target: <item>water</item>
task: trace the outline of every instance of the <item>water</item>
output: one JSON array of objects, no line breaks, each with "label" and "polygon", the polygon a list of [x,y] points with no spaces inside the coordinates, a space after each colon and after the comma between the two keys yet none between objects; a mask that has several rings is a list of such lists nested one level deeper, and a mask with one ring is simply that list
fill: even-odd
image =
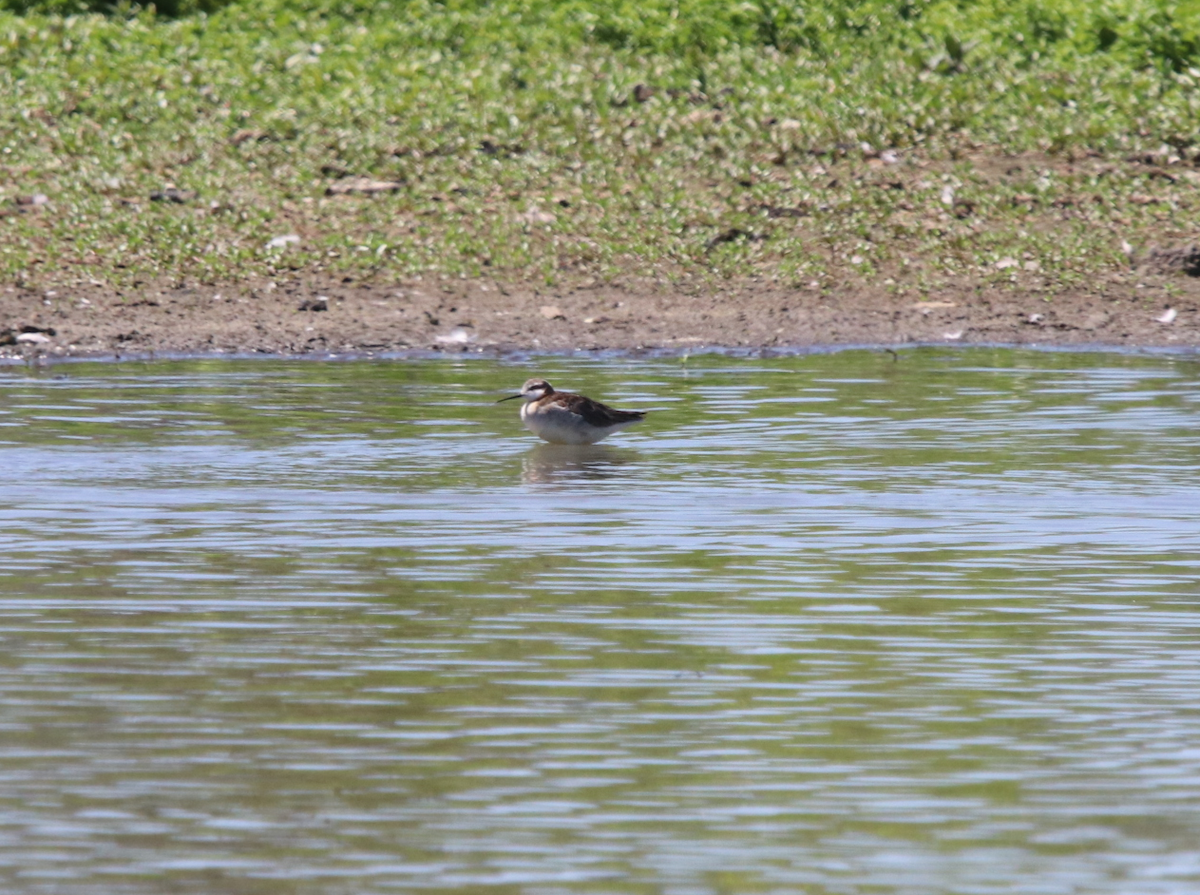
[{"label": "water", "polygon": [[[970,350],[751,359],[354,362],[190,362],[0,370],[0,889],[23,893],[246,893],[472,891],[524,893],[1196,893],[1200,877],[1200,364],[1192,358]],[[513,404],[490,404],[535,373],[624,407],[656,409],[645,424],[591,450],[542,447],[520,429]]]}]

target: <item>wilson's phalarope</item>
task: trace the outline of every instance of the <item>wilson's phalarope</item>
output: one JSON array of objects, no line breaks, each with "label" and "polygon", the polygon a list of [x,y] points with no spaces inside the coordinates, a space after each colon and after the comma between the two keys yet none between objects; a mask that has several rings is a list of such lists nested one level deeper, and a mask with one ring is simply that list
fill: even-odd
[{"label": "wilson's phalarope", "polygon": [[524,383],[519,394],[502,399],[496,403],[521,398],[525,401],[520,411],[521,419],[529,430],[546,441],[559,444],[592,444],[643,419],[646,412],[617,410],[581,395],[557,391],[544,379],[530,379]]}]

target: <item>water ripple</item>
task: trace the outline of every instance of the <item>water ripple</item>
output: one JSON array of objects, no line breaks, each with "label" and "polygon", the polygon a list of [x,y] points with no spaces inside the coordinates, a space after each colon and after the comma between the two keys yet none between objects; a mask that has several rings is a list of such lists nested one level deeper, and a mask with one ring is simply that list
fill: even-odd
[{"label": "water ripple", "polygon": [[585,451],[534,444],[495,390],[532,372],[490,362],[78,365],[53,376],[5,374],[0,457],[8,474],[0,530],[0,870],[16,892],[384,891],[679,892],[775,891],[1188,893],[1198,889],[1200,690],[1200,403],[1195,364],[1181,359],[982,351],[904,353],[899,362],[866,351],[783,359],[595,362],[547,358],[537,372],[620,405],[655,408],[640,429]]}]

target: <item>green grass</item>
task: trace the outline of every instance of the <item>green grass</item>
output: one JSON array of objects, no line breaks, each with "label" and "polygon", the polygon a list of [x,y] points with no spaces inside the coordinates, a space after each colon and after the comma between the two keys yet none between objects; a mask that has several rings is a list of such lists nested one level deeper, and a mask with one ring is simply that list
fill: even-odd
[{"label": "green grass", "polygon": [[[0,279],[32,283],[72,276],[121,285],[162,277],[219,282],[295,270],[365,276],[445,275],[549,282],[634,276],[696,285],[751,274],[804,284],[834,277],[913,285],[970,272],[1001,284],[1018,275],[997,260],[1034,261],[1050,290],[1127,265],[1119,243],[1196,233],[1192,172],[1200,67],[1200,2],[831,2],[819,10],[796,3],[641,2],[637,3],[243,3],[174,6],[174,18],[101,3],[99,15],[74,1],[2,0],[0,17],[0,197]],[[400,182],[395,194],[325,197],[325,188],[347,174]],[[151,202],[149,194],[171,184],[198,194],[187,203]],[[12,200],[40,193],[51,202],[27,213]],[[268,249],[271,238],[295,232],[301,243]],[[1162,152],[1145,164],[1129,156]],[[894,165],[874,157],[894,149]]]}]

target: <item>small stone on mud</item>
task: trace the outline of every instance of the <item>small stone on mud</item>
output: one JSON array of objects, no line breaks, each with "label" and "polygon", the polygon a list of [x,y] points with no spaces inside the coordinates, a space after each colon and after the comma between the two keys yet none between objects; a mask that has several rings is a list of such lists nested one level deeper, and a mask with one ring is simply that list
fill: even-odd
[{"label": "small stone on mud", "polygon": [[301,241],[299,235],[295,234],[286,234],[275,237],[268,241],[267,246],[268,249],[280,249],[285,248],[291,244],[297,244]]},{"label": "small stone on mud", "polygon": [[197,197],[196,191],[190,190],[184,190],[174,187],[168,187],[161,190],[154,191],[149,194],[150,201],[169,202],[181,204],[191,201]]},{"label": "small stone on mud", "polygon": [[270,140],[270,135],[263,131],[248,129],[241,129],[234,133],[229,142],[233,145],[240,145],[247,142],[264,142]]},{"label": "small stone on mud", "polygon": [[549,320],[560,319],[567,319],[559,307],[550,305],[552,306],[543,306],[539,309],[542,316]]},{"label": "small stone on mud", "polygon": [[910,305],[912,309],[921,311],[923,314],[927,314],[932,310],[958,307],[955,302],[943,301],[921,301]]},{"label": "small stone on mud", "polygon": [[1007,257],[995,262],[995,267],[1000,270],[1012,268],[1021,266],[1020,265],[1016,258]]},{"label": "small stone on mud", "polygon": [[437,342],[447,344],[465,344],[474,341],[475,337],[464,325],[460,325],[453,328],[448,334],[435,337]]},{"label": "small stone on mud", "polygon": [[236,146],[240,146],[243,143],[257,143],[264,142],[270,138],[269,134],[264,131],[252,131],[245,127],[229,138],[229,142]]},{"label": "small stone on mud", "polygon": [[328,196],[355,194],[354,193],[369,195],[383,193],[393,193],[403,189],[404,183],[397,181],[390,181],[374,180],[370,178],[350,178],[330,184],[324,193]]},{"label": "small stone on mud", "polygon": [[532,224],[551,224],[557,222],[557,216],[552,213],[542,211],[536,208],[530,208],[527,212],[522,215],[523,220]]}]

